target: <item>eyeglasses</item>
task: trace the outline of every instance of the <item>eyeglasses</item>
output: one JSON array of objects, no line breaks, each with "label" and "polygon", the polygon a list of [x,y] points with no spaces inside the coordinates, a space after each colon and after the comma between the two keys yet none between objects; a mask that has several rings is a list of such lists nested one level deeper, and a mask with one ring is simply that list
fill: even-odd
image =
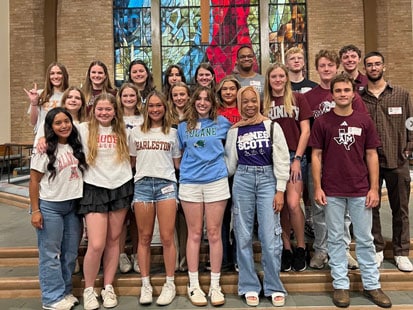
[{"label": "eyeglasses", "polygon": [[239,59],[244,60],[249,59],[253,59],[254,57],[254,55],[250,54],[252,55],[241,55],[240,54]]},{"label": "eyeglasses", "polygon": [[381,62],[376,62],[374,63],[368,63],[366,64],[366,68],[380,67],[384,64]]}]

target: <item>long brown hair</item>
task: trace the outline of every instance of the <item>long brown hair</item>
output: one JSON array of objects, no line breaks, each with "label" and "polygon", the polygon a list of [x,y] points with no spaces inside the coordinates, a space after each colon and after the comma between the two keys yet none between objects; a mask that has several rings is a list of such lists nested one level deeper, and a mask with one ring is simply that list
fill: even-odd
[{"label": "long brown hair", "polygon": [[43,105],[44,103],[49,102],[50,98],[54,93],[54,88],[50,80],[50,75],[51,69],[55,66],[56,66],[62,71],[63,77],[62,81],[61,90],[63,92],[68,88],[69,84],[69,77],[68,72],[65,66],[62,64],[58,62],[52,62],[48,67],[46,71],[45,77],[44,88],[39,97],[40,97],[39,105]]},{"label": "long brown hair", "polygon": [[197,112],[195,107],[195,103],[198,99],[201,92],[204,91],[207,93],[207,100],[211,102],[211,109],[209,113],[209,118],[216,122],[218,114],[217,109],[218,111],[218,105],[214,91],[209,87],[204,86],[200,86],[195,89],[194,95],[193,94],[189,104],[186,107],[184,114],[184,120],[187,121],[187,131],[192,130],[196,128],[196,125],[199,118],[198,112]]}]

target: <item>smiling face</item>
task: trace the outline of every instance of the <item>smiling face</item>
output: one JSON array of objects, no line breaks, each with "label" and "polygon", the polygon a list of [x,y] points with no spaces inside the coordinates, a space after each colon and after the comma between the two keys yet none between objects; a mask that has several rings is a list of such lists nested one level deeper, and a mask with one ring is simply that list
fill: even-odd
[{"label": "smiling face", "polygon": [[334,84],[334,86],[332,94],[334,102],[336,103],[336,107],[342,108],[346,108],[350,106],[354,97],[354,91],[351,82],[338,82]]},{"label": "smiling face", "polygon": [[154,95],[152,95],[149,99],[147,103],[147,107],[148,115],[151,121],[151,127],[161,127],[163,122],[163,120],[165,113],[165,107],[162,101],[158,96]]},{"label": "smiling face", "polygon": [[137,104],[137,95],[134,89],[130,88],[131,87],[127,87],[123,89],[121,96],[121,102],[122,106],[126,109],[131,109],[129,110],[135,109],[135,107]]},{"label": "smiling face", "polygon": [[107,127],[111,126],[111,123],[114,118],[116,114],[115,110],[112,104],[109,100],[100,100],[100,101],[96,103],[95,109],[94,112],[96,120],[98,121],[101,126]]},{"label": "smiling face", "polygon": [[54,132],[57,136],[58,138],[58,142],[61,144],[66,144],[67,140],[71,133],[72,129],[72,124],[68,116],[64,113],[60,112],[60,113],[56,114],[53,121],[52,126],[52,128]]},{"label": "smiling face", "polygon": [[59,88],[62,86],[63,82],[63,73],[61,69],[57,66],[53,66],[50,71],[49,76],[50,81],[53,87],[55,88]]},{"label": "smiling face", "polygon": [[252,49],[248,47],[242,47],[238,52],[237,60],[239,68],[244,71],[248,71],[252,70],[254,62],[254,53]]},{"label": "smiling face", "polygon": [[237,92],[238,91],[237,86],[233,81],[227,81],[225,82],[224,82],[221,88],[220,92],[223,103],[227,106],[236,106]]},{"label": "smiling face", "polygon": [[272,90],[272,94],[276,96],[280,96],[284,95],[285,87],[285,86],[287,82],[287,74],[282,68],[278,67],[272,70],[269,75],[269,80],[270,86]]},{"label": "smiling face", "polygon": [[357,71],[360,60],[360,58],[357,53],[358,52],[350,50],[342,54],[341,59],[341,63],[344,69],[347,73],[351,73],[355,71]]},{"label": "smiling face", "polygon": [[93,89],[101,89],[106,78],[106,74],[105,73],[104,68],[98,65],[95,65],[91,67],[89,75],[92,85]]},{"label": "smiling face", "polygon": [[146,72],[145,67],[141,64],[136,64],[131,67],[131,71],[130,72],[131,78],[134,83],[139,86],[144,86],[146,82],[148,77],[148,73]]},{"label": "smiling face", "polygon": [[81,95],[79,91],[77,90],[70,90],[64,103],[64,105],[65,109],[69,111],[72,115],[74,115],[81,109],[82,103]]},{"label": "smiling face", "polygon": [[186,88],[181,86],[176,86],[172,89],[171,93],[173,104],[179,109],[183,109],[187,103],[188,103],[190,98]]},{"label": "smiling face", "polygon": [[212,107],[212,103],[209,101],[207,92],[204,90],[202,90],[199,94],[198,98],[195,101],[195,108],[198,114],[199,118],[208,118],[209,116],[209,112],[211,111]]},{"label": "smiling face", "polygon": [[251,118],[257,115],[258,112],[260,107],[260,103],[255,92],[251,90],[247,89],[241,95],[241,112],[242,116],[247,118]]},{"label": "smiling face", "polygon": [[206,86],[208,87],[212,82],[214,78],[214,77],[210,71],[206,69],[202,68],[199,68],[196,78],[196,80],[200,86]]}]

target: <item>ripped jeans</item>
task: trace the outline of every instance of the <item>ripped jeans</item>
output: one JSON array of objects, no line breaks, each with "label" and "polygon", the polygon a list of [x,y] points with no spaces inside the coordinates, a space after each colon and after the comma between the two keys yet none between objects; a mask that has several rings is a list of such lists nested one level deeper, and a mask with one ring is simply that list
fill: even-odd
[{"label": "ripped jeans", "polygon": [[81,231],[80,219],[76,213],[75,206],[75,200],[69,200],[60,202],[40,200],[40,208],[43,219],[43,229],[36,229],[38,239],[39,259],[39,278],[43,304],[48,305],[61,300],[66,295],[71,293],[72,289],[72,274],[74,270],[77,257]]}]

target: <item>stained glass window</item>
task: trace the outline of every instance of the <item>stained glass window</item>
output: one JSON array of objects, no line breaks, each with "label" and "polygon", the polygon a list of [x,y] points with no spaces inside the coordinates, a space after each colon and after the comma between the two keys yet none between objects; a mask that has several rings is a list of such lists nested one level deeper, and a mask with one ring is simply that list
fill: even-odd
[{"label": "stained glass window", "polygon": [[[163,73],[170,64],[178,64],[183,68],[187,81],[191,82],[197,66],[202,62],[209,62],[215,70],[217,80],[232,72],[236,64],[236,52],[241,45],[251,45],[256,54],[255,70],[260,71],[261,56],[260,47],[264,44],[270,44],[271,61],[280,61],[282,56],[289,47],[298,45],[306,50],[306,9],[305,0],[272,0],[268,1],[248,0],[209,0],[209,42],[203,43],[201,39],[202,33],[201,0],[160,0],[159,5],[159,17],[160,42],[152,42],[151,33],[151,1],[141,0],[114,0],[114,24],[115,46],[115,79],[118,86],[127,78],[127,69],[130,61],[134,59],[143,59],[151,69],[153,62],[160,58]],[[268,8],[269,37],[267,42],[261,42],[260,33],[260,5]],[[152,55],[152,45],[158,45],[162,55]]]},{"label": "stained glass window", "polygon": [[293,1],[295,0],[288,1],[284,0],[276,1],[272,0],[269,4],[269,39],[271,55],[271,63],[276,61],[281,62],[284,58],[284,53],[290,48],[294,46],[299,46],[305,51],[307,50],[306,31],[306,6],[304,0]]}]

